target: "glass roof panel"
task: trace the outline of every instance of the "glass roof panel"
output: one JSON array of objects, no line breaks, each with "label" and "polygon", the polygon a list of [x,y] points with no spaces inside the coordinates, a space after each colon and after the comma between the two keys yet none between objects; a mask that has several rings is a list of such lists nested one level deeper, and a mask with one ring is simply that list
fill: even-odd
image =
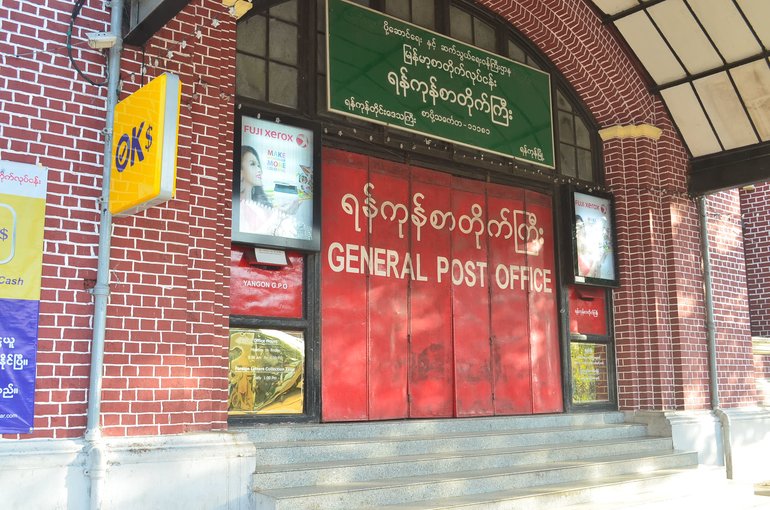
[{"label": "glass roof panel", "polygon": [[637,6],[638,2],[635,0],[594,0],[594,2],[605,14],[612,15]]},{"label": "glass roof panel", "polygon": [[[608,16],[626,13],[613,23],[655,83],[664,87],[660,92],[693,157],[708,155],[732,148],[770,141],[770,59],[766,58],[770,47],[770,0],[591,0]],[[755,57],[760,60],[727,71],[724,63],[748,62]],[[672,88],[669,83],[689,81]],[[635,8],[645,8],[631,14],[626,11]],[[693,83],[691,75],[703,76]]]},{"label": "glass roof panel", "polygon": [[693,82],[705,109],[725,149],[731,149],[756,143],[758,142],[747,115],[741,104],[736,91],[731,82],[726,72],[717,74],[700,79]]},{"label": "glass roof panel", "polygon": [[751,25],[757,33],[766,49],[770,49],[770,23],[767,22],[770,20],[770,2],[767,0],[737,0],[738,4],[748,19]]},{"label": "glass roof panel", "polygon": [[731,73],[738,89],[746,105],[750,115],[763,141],[770,141],[770,68],[765,60],[761,60],[733,69]]},{"label": "glass roof panel", "polygon": [[732,62],[755,55],[761,52],[761,48],[734,4],[731,0],[709,0],[708,2],[698,1],[690,2],[690,5],[727,62]]},{"label": "glass roof panel", "polygon": [[690,84],[681,85],[663,90],[661,93],[668,106],[673,118],[682,134],[689,149],[694,157],[715,153],[721,150],[719,143],[710,126],[703,110],[700,105]]},{"label": "glass roof panel", "polygon": [[632,15],[617,20],[615,24],[654,81],[659,84],[685,77],[685,71],[679,64],[644,12],[638,12]]},{"label": "glass roof panel", "polygon": [[721,66],[723,63],[706,36],[690,12],[681,0],[670,0],[650,7],[648,11],[666,38],[689,72],[693,74]]}]

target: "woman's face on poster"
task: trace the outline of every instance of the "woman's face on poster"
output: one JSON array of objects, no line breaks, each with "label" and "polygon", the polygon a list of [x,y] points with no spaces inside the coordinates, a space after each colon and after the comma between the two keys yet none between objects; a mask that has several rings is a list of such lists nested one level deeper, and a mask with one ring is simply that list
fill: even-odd
[{"label": "woman's face on poster", "polygon": [[587,235],[584,223],[582,219],[578,218],[575,225],[577,244],[579,248],[585,247],[587,239]]},{"label": "woman's face on poster", "polygon": [[245,183],[256,186],[262,186],[262,169],[259,161],[253,153],[245,151],[242,157],[241,168],[242,175]]}]

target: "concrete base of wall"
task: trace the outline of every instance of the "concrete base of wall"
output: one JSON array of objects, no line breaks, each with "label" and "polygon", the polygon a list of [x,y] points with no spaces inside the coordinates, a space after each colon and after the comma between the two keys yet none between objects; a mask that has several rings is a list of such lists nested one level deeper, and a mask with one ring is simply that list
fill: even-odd
[{"label": "concrete base of wall", "polygon": [[[196,508],[245,510],[253,508],[251,482],[256,463],[254,443],[243,433],[207,433],[172,436],[129,438],[103,438],[108,473],[103,486],[103,508]],[[80,440],[46,440],[0,441],[0,485],[3,495],[2,508],[88,509],[90,480],[87,471],[86,442]]]},{"label": "concrete base of wall", "polygon": [[[106,474],[103,490],[103,508],[203,508],[217,510],[242,510],[255,508],[253,478],[256,468],[268,462],[259,446],[271,440],[267,433],[279,434],[286,431],[249,429],[231,432],[126,438],[102,438],[102,449],[106,454]],[[721,421],[719,414],[711,411],[642,411],[625,413],[625,421],[646,424],[651,435],[671,436],[676,450],[697,451],[699,464],[726,465],[722,436],[730,438],[729,458],[733,478],[748,482],[770,481],[770,408],[724,410]],[[85,509],[89,507],[89,486],[87,444],[84,440],[0,440],[0,488],[3,508]],[[329,428],[322,425],[301,427],[314,437]],[[377,426],[404,427],[398,422],[389,422]],[[726,423],[728,434],[723,434]]]},{"label": "concrete base of wall", "polygon": [[[675,450],[697,451],[700,464],[726,466],[728,477],[732,479],[755,483],[770,480],[770,465],[767,461],[770,456],[770,409],[762,408],[739,408],[716,411],[634,411],[625,413],[626,421],[647,424],[652,435],[672,435]],[[723,442],[723,438],[728,438],[728,443]]]}]

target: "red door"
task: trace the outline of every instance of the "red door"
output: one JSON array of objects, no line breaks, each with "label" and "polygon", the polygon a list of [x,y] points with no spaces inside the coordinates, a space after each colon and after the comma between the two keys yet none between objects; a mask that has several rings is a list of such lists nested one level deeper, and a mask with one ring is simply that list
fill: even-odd
[{"label": "red door", "polygon": [[367,326],[367,275],[347,270],[351,265],[351,258],[357,251],[354,247],[366,246],[368,230],[353,214],[344,217],[343,205],[352,202],[347,193],[360,193],[368,179],[368,157],[339,151],[325,150],[324,157],[322,218],[340,218],[336,221],[323,221],[324,256],[321,275],[323,288],[321,301],[322,415],[325,421],[367,420],[368,416],[367,379],[368,375]]},{"label": "red door", "polygon": [[556,412],[562,409],[552,210],[550,195],[450,176],[446,174],[334,150],[324,150],[321,304],[322,320],[322,418],[326,421],[392,419],[411,417],[483,416]]},{"label": "red door", "polygon": [[436,261],[439,254],[450,253],[451,239],[449,231],[431,227],[429,215],[432,210],[449,211],[451,203],[450,196],[450,176],[446,174],[412,167],[411,194],[413,198],[413,205],[417,211],[411,224],[411,244],[415,265],[419,264],[419,272],[411,282],[410,303],[410,320],[411,332],[409,372],[410,417],[448,417],[454,414],[454,373],[452,335],[452,322],[446,318],[452,317],[451,282],[447,277],[438,282]]},{"label": "red door", "polygon": [[560,358],[559,349],[556,293],[554,289],[555,271],[554,240],[553,234],[551,197],[530,191],[526,191],[526,226],[521,230],[523,241],[527,243],[527,261],[532,270],[529,274],[529,312],[530,344],[532,365],[533,413],[559,412],[563,410]]},{"label": "red door", "polygon": [[451,252],[445,256],[446,271],[442,278],[452,281],[452,318],[454,345],[456,416],[485,416],[494,414],[491,359],[488,280],[487,275],[486,214],[485,182],[454,178],[452,192],[452,207],[457,223],[452,232]]},{"label": "red door", "polygon": [[528,291],[521,285],[519,268],[526,265],[526,255],[515,241],[515,218],[524,208],[524,190],[507,187],[489,185],[488,190],[488,203],[490,214],[489,249],[490,253],[491,325],[495,415],[530,414],[532,410],[532,394],[528,310]]},{"label": "red door", "polygon": [[409,187],[407,166],[371,158],[369,170],[370,193],[372,207],[366,210],[380,212],[371,218],[371,232],[368,244],[371,262],[374,266],[368,279],[368,381],[369,420],[403,418],[408,415],[407,384],[408,358],[408,288],[409,278],[407,262],[409,225],[407,224],[408,212],[404,204],[408,203]]}]

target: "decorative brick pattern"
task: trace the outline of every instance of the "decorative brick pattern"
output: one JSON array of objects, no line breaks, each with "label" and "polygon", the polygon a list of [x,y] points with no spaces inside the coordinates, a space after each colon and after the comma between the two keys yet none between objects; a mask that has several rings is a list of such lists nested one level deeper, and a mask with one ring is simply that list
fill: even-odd
[{"label": "decorative brick pattern", "polygon": [[710,195],[708,203],[709,240],[711,247],[712,282],[717,339],[718,376],[721,404],[725,407],[756,404],[753,360],[745,266],[740,203],[738,189]]},{"label": "decorative brick pattern", "polygon": [[[621,287],[614,292],[614,329],[617,351],[619,404],[622,409],[699,409],[709,407],[708,375],[698,213],[695,202],[686,194],[688,156],[659,97],[651,95],[631,59],[586,1],[578,0],[489,0],[480,2],[511,22],[513,26],[538,46],[572,85],[601,128],[648,123],[663,130],[660,140],[608,140],[604,145],[606,185],[615,195]],[[750,353],[745,352],[747,330],[741,326],[747,318],[733,307],[741,302],[741,269],[717,257],[714,271],[721,271],[734,286],[715,288],[720,366],[731,383],[721,386],[721,400],[725,407],[753,402],[753,388],[745,376]],[[737,238],[723,257],[740,259],[743,253]]]}]

